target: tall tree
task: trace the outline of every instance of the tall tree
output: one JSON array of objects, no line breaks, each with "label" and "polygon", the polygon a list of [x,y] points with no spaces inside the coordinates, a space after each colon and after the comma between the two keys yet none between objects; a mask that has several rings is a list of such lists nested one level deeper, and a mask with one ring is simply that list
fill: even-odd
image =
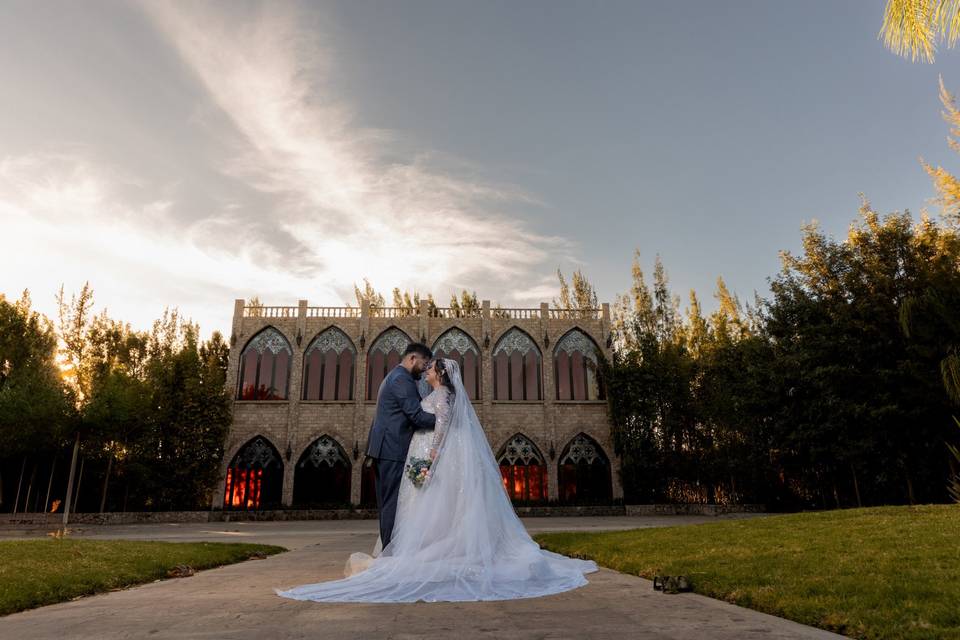
[{"label": "tall tree", "polygon": [[101,487],[100,512],[105,509],[111,477],[114,473],[125,474],[124,464],[133,456],[145,434],[150,407],[149,396],[150,387],[146,380],[148,357],[148,342],[146,334],[133,331],[129,324],[108,318],[105,310],[92,321],[87,334],[88,352],[91,362],[91,395],[82,412],[88,435],[88,458],[107,462]]},{"label": "tall tree", "polygon": [[681,335],[679,330],[681,321],[679,309],[680,302],[679,297],[670,292],[669,287],[668,277],[659,254],[655,258],[653,281],[653,313],[655,324],[655,333],[660,341],[671,342],[676,341]]},{"label": "tall tree", "polygon": [[553,307],[559,309],[571,309],[586,313],[594,312],[599,306],[598,298],[595,289],[581,270],[574,270],[572,277],[572,285],[568,284],[562,272],[558,268],[557,273],[559,284],[559,297],[553,300]]},{"label": "tall tree", "polygon": [[718,303],[718,308],[711,316],[711,324],[717,340],[740,340],[748,332],[748,328],[743,319],[744,311],[739,299],[729,291],[722,277],[717,277],[717,289],[714,296]]},{"label": "tall tree", "polygon": [[[685,329],[679,311],[679,297],[671,293],[666,272],[658,255],[655,264],[652,294],[636,259],[634,263],[634,280],[630,300],[626,295],[619,299],[617,315],[620,337],[610,361],[602,364],[601,373],[605,381],[615,449],[622,458],[624,488],[629,499],[648,501],[690,499],[689,493],[700,478],[703,459],[698,454],[708,448],[709,434],[702,431],[693,389],[698,383],[697,363],[688,345],[690,340],[703,341],[707,336],[693,337],[693,332]],[[700,311],[694,294],[691,314],[698,318]]]},{"label": "tall tree", "polygon": [[459,300],[456,293],[452,294],[450,302],[450,307],[458,317],[479,314],[481,310],[482,306],[475,291],[472,293],[462,289]]},{"label": "tall tree", "polygon": [[224,442],[231,419],[229,397],[225,389],[227,346],[219,333],[215,333],[209,342],[199,344],[197,325],[180,317],[178,311],[166,311],[154,324],[149,336],[150,359],[147,377],[151,410],[148,419],[148,437],[142,444],[143,454],[136,472],[141,478],[139,498],[151,509],[198,508],[207,507],[217,480]]},{"label": "tall tree", "polygon": [[254,296],[246,302],[247,314],[251,317],[261,317],[264,312],[264,305],[258,296]]},{"label": "tall tree", "polygon": [[[75,400],[75,407],[81,415],[89,398],[92,375],[90,371],[91,360],[87,343],[88,332],[92,316],[93,298],[93,290],[86,281],[78,294],[72,295],[69,303],[65,298],[63,284],[56,297],[58,312],[58,331],[62,357],[67,366],[65,370],[66,378],[72,389]],[[73,440],[73,445],[63,512],[63,528],[67,526],[73,498],[73,485],[76,469],[76,464],[85,425],[82,419],[77,419]]]},{"label": "tall tree", "polygon": [[367,278],[363,278],[364,288],[362,289],[354,283],[354,291],[357,305],[362,307],[364,303],[368,303],[371,308],[381,308],[386,306],[384,296],[376,291]]},{"label": "tall tree", "polygon": [[89,395],[89,386],[92,375],[90,369],[92,365],[88,347],[87,335],[93,318],[93,289],[86,281],[79,293],[71,295],[70,301],[66,300],[62,284],[56,297],[59,324],[58,329],[63,359],[66,365],[64,372],[67,380],[73,387],[78,403],[83,403]]},{"label": "tall tree", "polygon": [[640,262],[639,250],[635,250],[632,263],[631,273],[632,277],[630,291],[626,294],[616,295],[612,322],[617,344],[625,347],[630,346],[637,346],[637,329],[641,332],[648,330],[652,331],[655,324],[655,319],[653,299],[646,281]]},{"label": "tall tree", "polygon": [[778,418],[782,439],[799,469],[813,478],[812,483],[836,502],[848,481],[857,494],[864,489],[889,501],[941,500],[945,467],[929,462],[943,457],[942,443],[948,436],[950,402],[941,385],[940,364],[943,355],[929,338],[904,336],[900,322],[902,305],[932,287],[941,292],[960,288],[960,241],[955,230],[934,224],[927,216],[915,225],[908,213],[879,217],[864,200],[859,219],[842,242],[828,239],[813,226],[805,230],[803,256],[784,253],[784,269],[771,286],[774,293],[767,324],[780,365],[779,381],[787,389],[788,411]]},{"label": "tall tree", "polygon": [[[393,306],[401,310],[403,314],[409,316],[418,314],[421,303],[421,295],[415,290],[412,295],[409,291],[401,291],[399,287],[395,287],[392,292],[393,298]],[[422,299],[427,302],[428,309],[427,313],[432,316],[436,315],[437,306],[431,293]]]},{"label": "tall tree", "polygon": [[[29,292],[25,290],[21,298],[11,303],[0,293],[0,446],[5,458],[21,458],[20,470],[25,470],[28,456],[32,462],[31,478],[35,476],[38,465],[44,458],[51,463],[75,422],[74,399],[70,389],[64,382],[57,363],[57,338],[52,324],[48,319],[32,309]],[[14,502],[20,504],[19,486]],[[3,504],[3,492],[0,488],[0,504]]]},{"label": "tall tree", "polygon": [[689,303],[684,331],[686,347],[693,357],[697,358],[704,354],[708,347],[708,343],[710,339],[709,327],[707,322],[702,315],[700,304],[697,296],[695,290],[691,289],[689,293]]}]

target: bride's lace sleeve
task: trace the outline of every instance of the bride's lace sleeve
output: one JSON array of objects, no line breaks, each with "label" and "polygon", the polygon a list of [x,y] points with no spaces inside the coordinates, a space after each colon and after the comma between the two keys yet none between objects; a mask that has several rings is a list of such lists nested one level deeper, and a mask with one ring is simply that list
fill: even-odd
[{"label": "bride's lace sleeve", "polygon": [[436,419],[432,448],[438,450],[449,426],[452,409],[452,399],[448,391],[441,397],[437,399],[435,415]]}]

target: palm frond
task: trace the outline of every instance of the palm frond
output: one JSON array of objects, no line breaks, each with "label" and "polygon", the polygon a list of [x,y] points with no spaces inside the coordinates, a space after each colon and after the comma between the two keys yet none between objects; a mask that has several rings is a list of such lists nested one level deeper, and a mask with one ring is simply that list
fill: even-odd
[{"label": "palm frond", "polygon": [[[956,503],[960,503],[960,447],[947,443],[947,448],[953,458],[950,463],[951,470],[951,474],[948,481],[947,489],[951,497]],[[955,416],[954,420],[958,427],[960,427],[960,423]]]},{"label": "palm frond", "polygon": [[[934,20],[937,15],[946,16],[946,8],[938,15],[939,6],[935,6],[934,0],[888,0],[884,13],[882,28],[878,37],[882,37],[885,45],[896,54],[906,57],[909,53],[911,60],[915,61],[918,57],[927,62],[933,62],[935,53],[936,25]],[[936,5],[946,4],[945,0]]]},{"label": "palm frond", "polygon": [[960,0],[940,0],[933,15],[933,21],[939,31],[947,42],[948,47],[952,47],[957,41],[960,36]]},{"label": "palm frond", "polygon": [[950,353],[941,361],[941,373],[944,386],[950,399],[956,402],[960,402],[960,356],[955,349],[951,349]]}]

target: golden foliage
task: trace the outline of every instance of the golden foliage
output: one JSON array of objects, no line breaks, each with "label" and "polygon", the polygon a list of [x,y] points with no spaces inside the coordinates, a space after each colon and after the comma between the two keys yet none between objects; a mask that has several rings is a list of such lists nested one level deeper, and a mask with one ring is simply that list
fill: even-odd
[{"label": "golden foliage", "polygon": [[[941,166],[934,167],[921,159],[920,162],[927,173],[933,180],[933,184],[937,191],[937,200],[943,208],[943,214],[950,218],[960,218],[960,183],[955,176]],[[957,107],[956,99],[943,84],[943,78],[940,77],[940,102],[944,105],[943,118],[950,126],[950,134],[947,138],[947,143],[955,152],[960,153],[960,143],[952,136],[960,136],[960,111]]]},{"label": "golden foliage", "polygon": [[363,306],[364,302],[368,302],[371,308],[381,308],[386,306],[384,296],[375,290],[367,278],[364,278],[364,288],[361,290],[355,283],[354,288],[355,296],[358,306]]},{"label": "golden foliage", "polygon": [[945,214],[953,216],[960,214],[960,183],[957,178],[941,167],[933,167],[925,162],[922,162],[924,168],[934,181],[934,185],[939,195],[937,199],[943,208]]},{"label": "golden foliage", "polygon": [[[940,166],[934,167],[921,159],[922,166],[932,178],[938,194],[937,200],[941,204],[945,216],[955,220],[960,219],[960,181],[952,174]],[[960,144],[954,136],[960,137],[960,110],[957,106],[955,96],[947,90],[941,76],[939,97],[944,107],[942,114],[944,119],[950,126],[950,134],[947,138],[948,144],[953,151],[960,153]]]},{"label": "golden foliage", "polygon": [[879,35],[890,50],[904,57],[908,55],[914,61],[919,58],[926,62],[934,62],[937,41],[946,41],[948,47],[953,47],[960,35],[960,0],[888,0],[884,13],[883,24]]},{"label": "golden foliage", "polygon": [[457,317],[477,314],[482,310],[482,305],[477,296],[476,292],[471,293],[466,290],[462,290],[459,300],[455,292],[451,297],[450,304],[450,308],[456,313]]}]

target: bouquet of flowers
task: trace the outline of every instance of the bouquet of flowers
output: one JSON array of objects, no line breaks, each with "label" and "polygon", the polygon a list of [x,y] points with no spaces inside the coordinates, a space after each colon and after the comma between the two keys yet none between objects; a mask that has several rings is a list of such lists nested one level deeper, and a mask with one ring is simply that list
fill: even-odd
[{"label": "bouquet of flowers", "polygon": [[427,458],[423,458],[411,457],[405,467],[406,472],[415,487],[419,488],[423,486],[424,482],[430,477],[430,468],[432,464],[431,460]]}]

